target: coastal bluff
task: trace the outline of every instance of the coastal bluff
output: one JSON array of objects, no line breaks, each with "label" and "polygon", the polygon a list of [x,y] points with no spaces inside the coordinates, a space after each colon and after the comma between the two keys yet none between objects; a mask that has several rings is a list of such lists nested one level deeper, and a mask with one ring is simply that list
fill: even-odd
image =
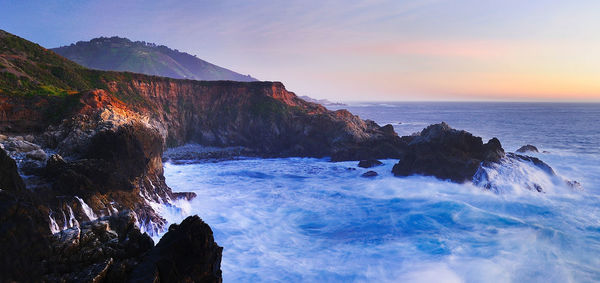
[{"label": "coastal bluff", "polygon": [[[399,137],[391,125],[380,126],[373,121],[362,119],[346,110],[331,111],[318,104],[304,101],[278,82],[199,81],[167,78],[132,73],[93,70],[82,67],[38,45],[0,30],[0,169],[0,246],[5,253],[1,267],[2,279],[22,281],[90,281],[97,282],[126,281],[144,277],[149,280],[221,282],[220,265],[222,250],[214,240],[210,227],[197,216],[190,216],[180,224],[168,227],[159,207],[172,206],[173,200],[194,198],[194,193],[175,193],[167,186],[163,172],[163,154],[165,149],[192,143],[216,147],[243,147],[245,154],[260,157],[330,157],[332,161],[400,159],[393,173],[399,176],[419,174],[460,182],[471,180],[482,164],[509,158],[496,138],[483,145],[482,139],[442,124],[431,126],[415,136]],[[168,230],[156,247],[148,235],[157,235]]]}]

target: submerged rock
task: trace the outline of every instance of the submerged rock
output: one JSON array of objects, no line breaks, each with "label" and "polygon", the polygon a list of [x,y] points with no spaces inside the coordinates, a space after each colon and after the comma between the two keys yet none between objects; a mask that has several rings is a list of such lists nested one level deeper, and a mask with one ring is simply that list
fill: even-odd
[{"label": "submerged rock", "polygon": [[380,161],[375,159],[370,159],[366,160],[362,160],[358,163],[358,167],[365,168],[369,168],[381,165],[384,164]]},{"label": "submerged rock", "polygon": [[369,178],[378,176],[378,173],[374,171],[368,171],[364,173],[360,176],[363,177]]},{"label": "submerged rock", "polygon": [[530,144],[526,144],[528,145],[525,145],[516,150],[517,153],[521,153],[534,152],[536,153],[539,152],[537,148],[537,147],[534,146]]},{"label": "submerged rock", "polygon": [[566,183],[569,188],[577,191],[581,191],[583,190],[583,186],[577,181],[571,180],[567,180]]},{"label": "submerged rock", "polygon": [[471,180],[482,162],[497,162],[506,155],[498,139],[494,138],[484,144],[480,137],[475,137],[470,133],[453,129],[445,123],[427,126],[419,135],[403,137],[401,138],[408,144],[407,148],[400,157],[400,161],[394,166],[392,171],[395,176],[407,176],[415,174],[431,176],[456,182],[461,183]]}]

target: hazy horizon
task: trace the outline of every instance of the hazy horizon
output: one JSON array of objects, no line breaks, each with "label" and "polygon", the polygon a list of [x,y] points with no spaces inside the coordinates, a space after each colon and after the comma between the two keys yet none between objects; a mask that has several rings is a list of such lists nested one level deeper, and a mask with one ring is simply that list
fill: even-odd
[{"label": "hazy horizon", "polygon": [[102,36],[120,36],[136,41],[152,42],[195,55],[207,61],[243,74],[248,74],[261,80],[280,81],[297,94],[337,101],[497,101],[600,102],[600,38],[596,32],[600,26],[594,11],[600,10],[600,1],[579,1],[575,4],[558,1],[506,1],[500,2],[428,0],[414,1],[295,1],[282,3],[277,1],[242,1],[220,2],[203,1],[146,3],[142,1],[60,1],[52,3],[37,1],[21,2],[0,0],[0,28],[49,48],[61,46]]}]

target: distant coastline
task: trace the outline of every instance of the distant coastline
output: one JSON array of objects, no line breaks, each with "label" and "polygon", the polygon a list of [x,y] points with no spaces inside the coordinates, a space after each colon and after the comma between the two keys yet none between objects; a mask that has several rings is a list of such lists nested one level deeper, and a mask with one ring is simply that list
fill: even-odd
[{"label": "distant coastline", "polygon": [[318,99],[312,98],[308,96],[300,96],[298,97],[308,102],[310,102],[320,104],[324,106],[346,106],[348,105],[340,102],[333,102],[329,100],[325,99]]}]

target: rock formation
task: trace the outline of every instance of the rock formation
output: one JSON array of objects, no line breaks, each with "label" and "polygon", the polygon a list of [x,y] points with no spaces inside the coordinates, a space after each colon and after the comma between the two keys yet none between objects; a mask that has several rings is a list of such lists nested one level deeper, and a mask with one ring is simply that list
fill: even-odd
[{"label": "rock formation", "polygon": [[158,244],[147,254],[143,258],[140,264],[137,265],[131,276],[133,282],[222,282],[220,265],[222,250],[214,241],[211,228],[197,216],[192,216],[187,218],[179,224],[173,224],[169,227],[169,231],[163,236]]},{"label": "rock formation", "polygon": [[360,160],[358,164],[358,167],[365,168],[369,168],[381,165],[384,164],[380,161],[375,159],[369,159],[365,160]]},{"label": "rock formation", "polygon": [[539,152],[537,148],[537,147],[533,146],[535,145],[528,144],[526,145],[525,145],[516,150],[517,153],[521,153],[534,152]]},{"label": "rock formation", "polygon": [[[228,146],[244,148],[243,152],[261,156],[333,156],[337,160],[398,156],[401,142],[390,125],[382,127],[371,121],[364,121],[345,110],[329,111],[320,105],[303,101],[278,82],[218,82],[179,80],[137,74],[99,71],[86,69],[37,45],[0,30],[0,131],[3,135],[0,144],[8,150],[0,155],[3,171],[0,178],[3,187],[0,193],[0,215],[6,253],[2,260],[13,260],[2,266],[13,271],[2,273],[19,280],[37,279],[44,275],[49,280],[69,280],[111,278],[114,269],[130,270],[129,260],[116,255],[130,244],[122,244],[117,228],[105,226],[105,217],[130,210],[142,232],[155,233],[164,228],[165,221],[155,209],[156,205],[169,205],[170,200],[180,197],[191,198],[193,193],[175,194],[166,186],[162,170],[162,153],[165,148],[192,142],[221,147]],[[158,263],[158,278],[199,278],[210,281],[220,281],[220,250],[208,235],[201,244],[189,242],[212,255],[199,265],[190,261],[178,268],[164,267],[160,258],[163,254],[175,262],[188,259],[185,254],[172,254],[166,249],[149,257],[146,270]],[[71,255],[77,258],[92,253],[92,257],[76,270],[66,268],[72,259],[49,258],[51,249],[58,255]],[[170,232],[177,239],[198,228],[204,232],[211,229],[195,220]],[[98,238],[99,243],[82,241],[81,237],[88,234]],[[142,236],[136,234],[143,246],[149,246]],[[27,245],[20,239],[28,239],[36,244]],[[192,273],[196,269],[205,271],[201,274]],[[177,247],[174,241],[166,246]],[[86,229],[89,221],[96,223]],[[27,175],[24,182],[20,175]]]},{"label": "rock formation", "polygon": [[[138,74],[88,70],[32,43],[0,30],[0,145],[7,150],[0,149],[0,245],[4,254],[1,274],[11,279],[29,281],[45,277],[49,280],[94,280],[121,281],[133,272],[137,278],[166,281],[187,281],[194,280],[219,282],[221,249],[214,241],[209,227],[197,217],[188,218],[181,225],[172,227],[154,249],[143,232],[156,233],[164,229],[166,222],[155,209],[177,198],[193,198],[193,193],[173,193],[164,180],[161,157],[165,148],[194,143],[209,146],[236,148],[244,154],[271,157],[299,156],[310,157],[330,157],[334,161],[392,158],[399,159],[392,172],[397,176],[420,174],[461,182],[470,180],[481,164],[497,162],[505,156],[499,141],[495,138],[484,144],[480,138],[451,128],[444,123],[430,126],[416,136],[398,137],[390,124],[382,127],[370,120],[365,121],[345,110],[330,111],[320,105],[304,101],[277,82],[247,82],[178,80]],[[516,155],[510,157],[525,159],[536,164],[537,159]],[[376,176],[375,171],[368,171],[364,177]],[[142,229],[132,228],[133,221]],[[120,215],[129,210],[125,219]],[[79,268],[70,269],[72,263]]]},{"label": "rock formation", "polygon": [[446,179],[461,183],[471,180],[482,162],[497,162],[506,155],[496,137],[484,144],[480,137],[476,137],[465,131],[455,130],[443,122],[426,128],[418,135],[401,137],[407,144],[407,148],[402,155],[399,162],[394,166],[392,172],[397,176],[407,176],[415,174],[434,176],[441,179]]}]

